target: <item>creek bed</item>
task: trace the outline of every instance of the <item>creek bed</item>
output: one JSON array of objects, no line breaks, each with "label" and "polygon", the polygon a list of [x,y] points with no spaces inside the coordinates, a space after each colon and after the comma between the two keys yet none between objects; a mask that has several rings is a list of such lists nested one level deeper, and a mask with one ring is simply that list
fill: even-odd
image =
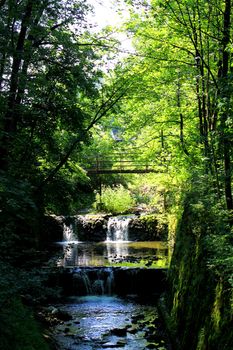
[{"label": "creek bed", "polygon": [[149,349],[166,350],[170,349],[167,339],[159,318],[157,310],[155,305],[138,303],[133,297],[126,298],[122,298],[114,296],[92,296],[87,296],[66,298],[62,304],[54,305],[55,309],[70,316],[70,320],[59,322],[52,327],[53,337],[57,345],[57,349],[62,350],[108,350],[113,349],[136,350],[144,350]]}]

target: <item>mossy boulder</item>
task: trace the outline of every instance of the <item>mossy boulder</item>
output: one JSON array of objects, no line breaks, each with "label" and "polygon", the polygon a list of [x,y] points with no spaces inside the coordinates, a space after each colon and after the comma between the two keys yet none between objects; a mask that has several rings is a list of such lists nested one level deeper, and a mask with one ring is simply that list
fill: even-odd
[{"label": "mossy boulder", "polygon": [[107,232],[107,217],[102,215],[87,215],[83,216],[77,216],[76,219],[76,228],[78,236],[79,241],[88,241],[99,242],[104,241],[106,240]]},{"label": "mossy boulder", "polygon": [[167,226],[164,224],[160,224],[155,214],[147,214],[149,215],[144,215],[138,216],[130,221],[128,230],[128,234],[129,240],[134,241],[147,241],[166,240],[167,238]]}]

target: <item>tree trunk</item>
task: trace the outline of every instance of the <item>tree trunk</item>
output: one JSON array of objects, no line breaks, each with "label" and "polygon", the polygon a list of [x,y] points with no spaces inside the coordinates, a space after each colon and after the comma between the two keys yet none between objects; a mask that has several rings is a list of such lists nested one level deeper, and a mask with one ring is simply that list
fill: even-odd
[{"label": "tree trunk", "polygon": [[182,149],[187,156],[189,156],[188,150],[187,149],[185,145],[184,138],[184,120],[183,115],[181,109],[181,100],[180,83],[180,78],[178,75],[177,92],[177,106],[179,111],[180,123],[180,140]]},{"label": "tree trunk", "polygon": [[[222,45],[222,63],[220,89],[221,87],[221,98],[226,102],[226,106],[221,116],[221,141],[223,148],[225,184],[225,191],[226,205],[228,210],[232,211],[233,209],[232,187],[231,182],[231,158],[230,153],[231,145],[227,131],[227,127],[226,122],[230,112],[230,92],[228,72],[229,68],[230,55],[228,50],[228,46],[230,42],[230,36],[231,16],[230,18],[231,10],[231,0],[225,0],[224,19],[224,23]],[[232,222],[233,218],[231,218],[231,224]]]},{"label": "tree trunk", "polygon": [[3,136],[1,140],[0,149],[0,169],[7,170],[9,163],[9,154],[12,142],[13,142],[15,133],[17,128],[17,121],[16,100],[17,93],[19,86],[19,79],[20,69],[23,59],[25,41],[27,33],[31,20],[33,5],[33,0],[28,0],[25,10],[25,13],[22,19],[21,28],[19,34],[17,43],[13,59],[11,73],[9,94],[8,99],[7,106],[7,110],[3,120]]}]

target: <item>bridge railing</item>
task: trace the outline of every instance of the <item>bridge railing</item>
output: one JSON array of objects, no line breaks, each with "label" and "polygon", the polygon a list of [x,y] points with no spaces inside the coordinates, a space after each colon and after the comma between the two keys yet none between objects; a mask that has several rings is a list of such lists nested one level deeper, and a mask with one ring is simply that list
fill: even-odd
[{"label": "bridge railing", "polygon": [[136,158],[135,154],[114,154],[110,156],[100,155],[87,159],[88,165],[84,169],[89,173],[97,173],[95,174],[102,173],[118,173],[123,172],[127,173],[133,172],[131,173],[152,172],[156,172],[156,162],[141,160]]}]

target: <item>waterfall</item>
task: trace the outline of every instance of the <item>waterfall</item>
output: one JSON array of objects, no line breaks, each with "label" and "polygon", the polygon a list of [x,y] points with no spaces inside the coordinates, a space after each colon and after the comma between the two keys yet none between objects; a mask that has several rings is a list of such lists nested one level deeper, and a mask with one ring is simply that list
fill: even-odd
[{"label": "waterfall", "polygon": [[108,221],[107,230],[107,241],[128,241],[128,226],[133,216],[119,216],[115,217],[110,217]]},{"label": "waterfall", "polygon": [[149,268],[145,269],[139,268],[113,267],[78,267],[80,268],[64,269],[62,274],[59,280],[64,294],[68,296],[100,295],[119,295],[123,296],[130,295],[138,295],[147,298],[146,296],[160,294],[167,288],[166,279],[166,269],[160,269]]},{"label": "waterfall", "polygon": [[69,242],[73,241],[77,241],[77,236],[75,232],[75,222],[70,222],[68,223],[64,222],[63,225],[63,241],[67,241]]},{"label": "waterfall", "polygon": [[114,274],[112,268],[78,268],[74,270],[73,279],[73,290],[76,295],[111,295],[114,288]]}]

